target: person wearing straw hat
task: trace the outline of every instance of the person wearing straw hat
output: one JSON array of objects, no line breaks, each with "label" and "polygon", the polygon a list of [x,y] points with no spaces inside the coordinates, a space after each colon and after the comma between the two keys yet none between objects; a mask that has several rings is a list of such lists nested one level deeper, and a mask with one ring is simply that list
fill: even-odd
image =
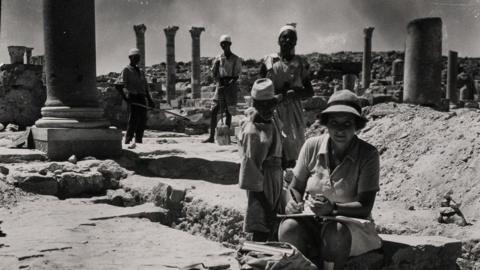
[{"label": "person wearing straw hat", "polygon": [[276,214],[281,212],[282,176],[281,160],[282,158],[282,148],[281,127],[273,118],[275,108],[277,104],[277,98],[274,94],[273,84],[271,80],[265,78],[256,80],[252,87],[251,94],[254,106],[246,110],[247,120],[241,124],[240,131],[238,135],[238,142],[242,159],[239,176],[239,187],[247,191],[248,201],[247,209],[244,222],[244,228],[245,232],[253,233],[253,241],[264,241],[271,240],[276,237],[276,229],[278,224],[276,220]]},{"label": "person wearing straw hat", "polygon": [[[122,71],[115,84],[117,89],[123,98],[129,105],[129,112],[127,128],[125,139],[125,144],[131,144],[127,148],[135,148],[136,143],[142,143],[144,131],[146,127],[147,117],[147,111],[146,106],[150,107],[154,107],[154,103],[148,90],[148,85],[143,71],[137,66],[140,62],[141,56],[139,49],[135,48],[131,48],[128,55],[130,62]],[[132,141],[135,136],[135,139],[132,143]]]},{"label": "person wearing straw hat", "polygon": [[217,114],[219,113],[223,114],[225,111],[226,119],[226,124],[229,128],[231,126],[232,112],[233,114],[237,103],[237,96],[239,89],[237,81],[241,72],[242,63],[242,59],[233,53],[231,50],[232,41],[230,36],[226,35],[222,35],[219,40],[223,53],[216,57],[213,63],[212,70],[213,76],[216,82],[216,90],[213,99],[215,103],[214,107],[212,109],[210,127],[210,134],[208,138],[202,142],[207,143],[213,143],[215,139],[215,129],[217,125]]},{"label": "person wearing straw hat", "polygon": [[342,269],[349,256],[356,256],[381,247],[381,240],[376,232],[371,216],[376,194],[379,190],[379,153],[374,146],[358,138],[355,133],[365,127],[367,120],[362,114],[360,102],[357,96],[349,90],[341,90],[334,93],[330,98],[325,109],[320,116],[321,124],[327,127],[328,133],[307,140],[300,151],[299,157],[293,172],[294,176],[289,188],[290,199],[287,203],[285,210],[287,214],[299,213],[307,209],[316,217],[288,218],[282,221],[279,230],[279,240],[291,243],[311,259],[324,267],[323,269]]},{"label": "person wearing straw hat", "polygon": [[284,167],[292,167],[305,140],[305,134],[306,124],[304,118],[301,100],[313,96],[313,89],[309,77],[308,64],[305,59],[295,54],[295,48],[297,40],[297,31],[295,25],[289,24],[282,27],[279,32],[278,43],[280,48],[280,52],[275,54],[269,55],[264,58],[260,70],[260,76],[270,78],[273,82],[276,94],[282,94],[283,98],[277,107],[277,113],[279,118],[284,125],[284,131],[286,135],[284,142],[284,149],[286,160]]}]

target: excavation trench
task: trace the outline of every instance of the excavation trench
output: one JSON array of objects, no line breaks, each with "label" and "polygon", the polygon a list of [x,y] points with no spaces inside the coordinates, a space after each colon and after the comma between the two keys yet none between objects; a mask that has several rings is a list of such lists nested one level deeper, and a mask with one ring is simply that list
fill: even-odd
[{"label": "excavation trench", "polygon": [[154,215],[134,215],[125,217],[139,217],[146,218],[154,222],[159,222],[164,225],[177,229],[188,232],[194,235],[200,235],[208,239],[226,244],[229,246],[238,245],[241,239],[246,239],[246,235],[242,232],[243,214],[239,211],[217,205],[213,206],[199,199],[196,199],[189,195],[187,191],[174,188],[168,184],[160,183],[151,190],[144,193],[137,190],[126,188],[119,189],[115,191],[118,195],[111,194],[94,200],[94,203],[105,203],[120,207],[130,207],[150,202],[159,207],[165,210]]},{"label": "excavation trench", "polygon": [[[223,160],[219,161],[196,157],[189,157],[167,153],[156,153],[160,155],[135,155],[131,153],[115,161],[83,161],[74,166],[67,163],[54,163],[44,164],[35,169],[40,172],[21,171],[11,175],[10,178],[18,183],[27,183],[33,185],[43,185],[43,179],[39,175],[51,177],[59,183],[86,183],[93,187],[101,187],[96,194],[105,194],[104,196],[91,198],[92,203],[107,204],[125,208],[131,207],[131,211],[124,211],[121,215],[93,218],[91,221],[114,218],[144,218],[158,223],[221,243],[229,247],[235,247],[249,236],[242,232],[243,218],[242,206],[235,205],[244,202],[245,198],[231,196],[246,196],[243,192],[237,191],[236,181],[239,167],[238,163]],[[465,263],[472,262],[477,258],[478,240],[463,242],[462,258]],[[369,263],[385,265],[383,253],[375,252],[357,259]],[[421,233],[416,231],[402,231],[389,227],[378,226],[377,231],[386,234],[410,234]],[[136,172],[134,176],[128,176],[123,167]],[[381,267],[375,268],[361,268],[353,262],[354,268],[349,269],[382,269]],[[217,197],[225,190],[229,190],[224,196]],[[77,196],[64,196],[67,198],[80,196],[78,192]],[[71,185],[67,187],[77,187]],[[211,192],[216,194],[206,194]]]}]

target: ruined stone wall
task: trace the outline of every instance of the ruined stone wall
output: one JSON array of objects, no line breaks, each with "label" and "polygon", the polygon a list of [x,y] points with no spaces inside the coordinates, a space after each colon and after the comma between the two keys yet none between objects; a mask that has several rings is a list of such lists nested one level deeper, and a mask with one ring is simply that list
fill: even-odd
[{"label": "ruined stone wall", "polygon": [[46,99],[46,90],[42,81],[42,66],[34,65],[12,64],[8,64],[0,67],[0,123],[5,125],[10,123],[18,125],[22,127],[33,125],[35,121],[41,117],[40,110]]}]

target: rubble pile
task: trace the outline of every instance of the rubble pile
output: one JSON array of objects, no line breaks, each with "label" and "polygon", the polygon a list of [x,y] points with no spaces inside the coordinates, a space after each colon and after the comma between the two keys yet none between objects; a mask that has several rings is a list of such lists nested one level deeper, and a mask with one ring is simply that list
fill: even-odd
[{"label": "rubble pile", "polygon": [[98,161],[100,160],[86,159],[75,164],[68,162],[54,162],[44,163],[28,166],[19,166],[11,170],[3,179],[6,183],[28,192],[45,195],[53,195],[61,198],[76,197],[84,195],[89,195],[102,194],[108,189],[114,189],[118,188],[120,180],[127,177],[127,171],[115,162],[111,160]]}]

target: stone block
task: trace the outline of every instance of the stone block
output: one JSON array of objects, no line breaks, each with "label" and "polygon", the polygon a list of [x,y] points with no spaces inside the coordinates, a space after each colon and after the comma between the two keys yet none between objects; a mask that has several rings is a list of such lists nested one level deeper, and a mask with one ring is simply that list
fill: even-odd
[{"label": "stone block", "polygon": [[38,128],[34,127],[32,130],[35,148],[40,150],[46,153],[49,159],[54,160],[65,160],[72,155],[76,155],[79,159],[88,156],[92,156],[98,158],[103,158],[114,157],[120,155],[122,147],[121,143],[122,135],[121,131],[113,128],[107,129],[80,129],[58,128]]},{"label": "stone block", "polygon": [[118,206],[126,207],[138,205],[134,197],[129,193],[122,189],[118,189],[116,190],[108,190],[107,193],[108,200],[110,201],[110,204]]},{"label": "stone block", "polygon": [[382,249],[385,257],[386,266],[382,269],[388,270],[399,269],[422,269],[426,270],[431,269],[435,269],[456,270],[456,259],[461,256],[461,241],[454,239],[438,236],[418,236],[396,235],[388,235],[382,234],[383,245]]},{"label": "stone block", "polygon": [[152,195],[155,206],[165,207],[167,203],[168,199],[172,192],[172,188],[170,185],[163,183],[159,183],[157,186],[152,189]]},{"label": "stone block", "polygon": [[7,181],[11,184],[20,188],[28,192],[45,195],[57,195],[58,191],[58,184],[56,179],[51,175],[41,175],[36,173],[20,172],[15,172],[7,176]]},{"label": "stone block", "polygon": [[3,166],[0,166],[0,173],[4,175],[8,175],[9,173],[9,169]]},{"label": "stone block", "polygon": [[73,197],[85,194],[99,194],[105,191],[107,186],[105,183],[104,178],[99,172],[87,173],[65,172],[58,176],[59,190],[58,196],[63,197]]},{"label": "stone block", "polygon": [[177,189],[173,188],[169,198],[170,201],[174,203],[179,203],[183,201],[185,197],[186,193],[186,190],[184,189]]},{"label": "stone block", "polygon": [[106,160],[101,162],[98,166],[97,171],[101,173],[106,179],[111,180],[120,180],[126,178],[128,175],[127,171],[119,165],[119,164],[112,160]]}]

